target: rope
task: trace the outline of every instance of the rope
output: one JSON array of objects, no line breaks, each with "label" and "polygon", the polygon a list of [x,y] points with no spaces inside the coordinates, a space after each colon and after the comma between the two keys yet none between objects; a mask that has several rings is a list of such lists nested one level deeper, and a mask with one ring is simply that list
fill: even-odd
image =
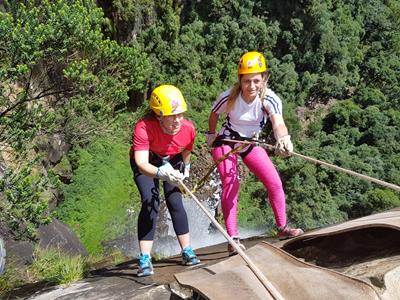
[{"label": "rope", "polygon": [[193,199],[197,204],[203,211],[211,221],[224,236],[228,240],[229,244],[233,247],[247,264],[252,271],[269,293],[274,299],[279,300],[284,300],[283,296],[279,292],[268,280],[260,270],[251,260],[239,246],[227,233],[223,228],[216,220],[201,203],[197,198],[183,182],[179,180],[180,185]]},{"label": "rope", "polygon": [[[352,171],[320,160],[307,156],[295,152],[291,152],[291,155],[299,157],[311,162],[325,166],[329,167],[338,171],[349,174],[369,182],[373,182],[380,185],[393,189],[400,192],[400,186],[380,180],[375,178]],[[224,139],[224,141],[234,142],[238,143],[247,144],[245,145],[257,143],[271,150],[275,150],[275,146],[266,143],[262,141],[250,140],[236,140]]]},{"label": "rope", "polygon": [[197,182],[192,190],[192,193],[194,193],[205,184],[206,181],[209,176],[217,166],[218,164],[224,160],[230,155],[240,151],[248,145],[244,144],[241,144],[241,145],[237,147],[232,149],[228,152],[222,156],[217,159],[219,160],[214,161],[213,165],[209,168],[208,172]]}]

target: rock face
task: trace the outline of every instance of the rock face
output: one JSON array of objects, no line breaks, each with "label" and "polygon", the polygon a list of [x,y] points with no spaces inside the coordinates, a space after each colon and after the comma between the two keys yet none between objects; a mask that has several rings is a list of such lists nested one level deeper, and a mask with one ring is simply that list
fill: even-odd
[{"label": "rock face", "polygon": [[289,241],[283,246],[284,250],[297,257],[322,267],[332,269],[345,275],[360,279],[373,285],[383,299],[400,299],[400,207],[389,211],[376,214],[308,232],[303,236]]},{"label": "rock face", "polygon": [[71,147],[71,145],[67,144],[64,135],[56,134],[50,137],[38,137],[36,140],[36,144],[39,150],[47,154],[47,156],[42,162],[45,167],[58,163]]},{"label": "rock face", "polygon": [[[180,284],[186,287],[191,287],[201,295],[201,299],[209,299],[218,300],[231,299],[239,300],[288,299],[305,300],[314,299],[329,299],[333,300],[352,299],[379,300],[380,298],[373,286],[367,283],[324,268],[317,267],[295,258],[287,253],[267,242],[261,242],[256,245],[247,249],[244,254],[251,263],[248,264],[238,255],[218,263],[204,268],[177,274],[175,276]],[[259,277],[252,266],[256,266],[265,278]]]},{"label": "rock face", "polygon": [[[72,255],[77,255],[86,256],[87,252],[73,231],[64,223],[56,219],[54,219],[50,224],[41,226],[38,230],[39,246],[43,249],[54,248],[59,249],[63,252]],[[26,241],[18,241],[7,239],[5,242],[9,260],[12,260],[14,266],[18,267],[32,263],[34,247],[32,242]]]},{"label": "rock face", "polygon": [[[311,231],[295,239],[279,242],[275,239],[261,237],[243,240],[247,249],[246,253],[252,253],[254,260],[261,256],[258,250],[260,243],[268,242],[273,251],[277,253],[281,252],[302,269],[316,270],[320,269],[332,277],[339,273],[347,281],[353,281],[359,285],[366,285],[375,291],[379,298],[385,300],[400,299],[400,209],[398,209]],[[196,289],[188,290],[177,285],[176,274],[183,272],[195,272],[200,271],[204,274],[214,275],[222,271],[223,266],[229,266],[227,270],[233,272],[236,267],[244,264],[239,256],[229,257],[227,251],[226,242],[218,245],[196,249],[196,253],[202,262],[201,266],[187,267],[181,265],[181,257],[178,255],[154,261],[155,274],[151,277],[137,278],[136,273],[138,268],[135,260],[127,261],[116,266],[104,267],[92,272],[89,278],[68,287],[37,287],[34,293],[22,289],[9,296],[32,300],[51,299],[67,300],[72,299],[200,299],[208,299],[196,293]],[[282,269],[283,264],[278,264],[275,274],[268,265],[265,273],[268,278],[279,280],[283,273],[287,274],[284,284],[286,288],[291,284],[302,285],[302,280],[292,281],[288,280],[293,268]],[[318,282],[318,276],[310,276],[314,281]],[[229,288],[230,281],[226,281],[224,287]],[[272,259],[271,264],[277,264],[277,259]],[[322,299],[316,297],[302,299]],[[262,259],[263,264],[268,259]],[[241,271],[235,275],[242,275]],[[293,256],[286,254],[290,252]]]},{"label": "rock face", "polygon": [[46,225],[40,226],[38,230],[39,240],[39,246],[44,249],[49,248],[55,248],[59,249],[64,252],[71,255],[76,255],[87,256],[88,254],[86,250],[83,246],[78,238],[72,230],[64,223],[56,219],[54,219],[50,224]]},{"label": "rock face", "polygon": [[5,245],[8,255],[7,260],[7,264],[9,264],[12,260],[12,266],[18,268],[32,263],[33,259],[33,243],[25,241],[24,241],[5,240]]},{"label": "rock face", "polygon": [[95,278],[75,283],[67,287],[52,287],[38,292],[25,299],[38,300],[60,299],[69,300],[97,300],[101,299],[114,300],[148,300],[152,299],[163,300],[172,300],[171,291],[167,285],[154,285],[156,284],[143,285],[133,280],[128,276],[124,277],[114,276],[109,277]]},{"label": "rock face", "polygon": [[[268,243],[260,243],[245,252],[268,279],[272,286],[286,299],[400,299],[400,208],[388,211],[307,232],[303,235],[293,239],[276,243],[274,246]],[[235,257],[204,268],[175,275],[179,283],[198,292],[201,299],[223,300],[227,298],[244,299],[271,299],[272,292],[267,293],[264,285],[260,283],[241,258]],[[225,288],[222,292],[220,286]]]},{"label": "rock face", "polygon": [[[181,265],[181,258],[179,255],[159,260],[154,262],[155,274],[150,277],[138,278],[136,275],[137,267],[136,260],[131,260],[114,266],[104,267],[92,272],[89,278],[66,287],[61,286],[41,288],[37,287],[34,292],[30,291],[15,293],[11,297],[19,297],[24,299],[35,300],[50,299],[67,300],[116,299],[120,300],[137,299],[155,299],[159,300],[168,299],[205,299],[191,289],[185,288],[178,284],[174,275],[183,272],[212,268],[216,263],[224,262],[231,258],[228,255],[226,243],[215,245],[195,250],[203,264],[200,266],[188,267]],[[386,266],[391,267],[385,276],[385,286],[392,286],[393,290],[387,290],[381,294],[383,299],[400,299],[399,295],[400,281],[400,268],[395,268],[396,264],[400,264],[399,258],[392,257],[390,258],[382,258],[382,263],[386,260]],[[282,247],[285,242],[279,242],[275,239],[268,239],[264,237],[260,237],[244,240],[243,242],[248,250],[262,242],[266,241],[278,247]],[[381,273],[382,264],[376,261],[376,269],[373,265],[366,266],[370,275],[375,271]],[[362,270],[362,265],[357,263],[352,271],[353,275],[347,274],[358,279],[357,270]],[[233,259],[240,259],[236,255]],[[351,272],[349,268],[347,272]]]}]

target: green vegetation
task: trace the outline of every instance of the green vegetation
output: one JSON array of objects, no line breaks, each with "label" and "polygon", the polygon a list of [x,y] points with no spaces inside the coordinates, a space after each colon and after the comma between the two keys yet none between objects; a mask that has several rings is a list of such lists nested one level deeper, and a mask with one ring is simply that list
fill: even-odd
[{"label": "green vegetation", "polygon": [[89,272],[92,258],[86,258],[79,256],[66,255],[59,250],[53,248],[44,250],[42,249],[36,248],[34,252],[33,263],[29,266],[15,268],[12,263],[8,263],[6,271],[0,278],[0,295],[4,295],[14,289],[28,283],[43,282],[56,285],[61,284],[67,285],[82,279]]},{"label": "green vegetation", "polygon": [[50,219],[47,212],[48,203],[48,198],[43,196],[43,192],[48,183],[49,179],[42,174],[40,174],[32,168],[33,163],[22,164],[18,169],[8,169],[5,173],[3,177],[0,177],[0,190],[5,192],[0,202],[0,220],[8,225],[18,239],[35,239],[36,235],[36,230],[39,225],[48,223]]},{"label": "green vegetation", "polygon": [[22,285],[25,283],[29,282],[30,278],[27,278],[26,272],[25,268],[22,272],[21,268],[14,268],[8,265],[5,273],[0,276],[0,296],[1,296],[17,287]]},{"label": "green vegetation", "polygon": [[46,172],[40,172],[40,178],[32,177],[29,169],[41,167],[30,163],[26,168],[17,166],[43,157],[39,144],[42,137],[49,137],[59,132],[64,136],[65,142],[75,147],[86,146],[96,137],[110,132],[118,112],[124,107],[131,89],[144,90],[150,68],[148,60],[138,44],[127,47],[107,38],[101,30],[105,22],[102,11],[93,1],[70,1],[59,0],[55,1],[6,1],[0,13],[0,145],[6,156],[10,167],[0,185],[7,191],[0,199],[1,208],[0,220],[8,224],[17,238],[26,237],[34,240],[34,231],[37,226],[46,222],[47,199],[40,199],[38,192],[53,187],[55,183],[46,178]]},{"label": "green vegetation", "polygon": [[106,38],[101,29],[105,22],[102,11],[93,1],[68,1],[64,0],[50,1],[10,1],[5,3],[5,12],[0,12],[0,96],[0,122],[2,145],[12,147],[21,157],[32,148],[32,140],[39,136],[62,132],[69,143],[74,144],[87,143],[97,134],[106,132],[116,113],[128,99],[128,93],[131,89],[144,91],[150,68],[149,61],[138,44],[125,47],[112,40]]},{"label": "green vegetation", "polygon": [[238,212],[238,222],[241,227],[250,227],[250,228],[268,224],[271,225],[275,224],[273,214],[271,209],[269,203],[266,202],[267,193],[261,182],[257,178],[251,177],[247,179],[245,183],[241,183],[241,187],[239,195]]},{"label": "green vegetation", "polygon": [[62,252],[56,249],[41,250],[37,249],[34,254],[35,258],[30,268],[30,269],[40,281],[56,284],[70,284],[83,278],[89,272],[89,263],[87,259],[80,256],[71,256],[63,254]]},{"label": "green vegetation", "polygon": [[134,216],[127,213],[128,209],[137,212],[139,195],[134,186],[129,163],[129,143],[124,144],[121,140],[109,137],[100,139],[85,149],[77,148],[68,154],[71,164],[76,167],[72,183],[63,187],[64,199],[58,210],[60,219],[69,224],[78,235],[87,250],[93,254],[102,254],[101,241],[115,238],[135,230],[136,224]]}]

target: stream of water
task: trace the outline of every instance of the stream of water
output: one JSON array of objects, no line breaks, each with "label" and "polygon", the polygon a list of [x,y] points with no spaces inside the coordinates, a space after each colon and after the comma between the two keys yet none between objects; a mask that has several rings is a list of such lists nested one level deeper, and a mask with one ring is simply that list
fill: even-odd
[{"label": "stream of water", "polygon": [[[207,216],[192,199],[184,199],[184,205],[188,216],[191,240],[192,249],[196,249],[225,242],[226,242],[225,237],[217,230],[210,231],[209,228],[211,222]],[[158,255],[164,257],[179,254],[181,250],[178,242],[175,236],[171,220],[168,213],[168,236],[159,238],[155,240],[153,250]],[[239,228],[239,231],[241,238],[245,238],[258,235],[265,233],[266,228],[259,228],[256,230],[252,230]],[[212,210],[206,207],[212,215],[213,214]]]},{"label": "stream of water", "polygon": [[[210,230],[211,221],[194,200],[190,198],[186,198],[183,202],[187,213],[189,225],[192,249],[196,249],[221,243],[227,242],[224,236],[215,227]],[[157,228],[153,246],[153,256],[162,257],[166,257],[179,254],[181,250],[174,231],[170,215],[164,203],[162,203],[159,212]],[[118,249],[123,251],[126,256],[137,257],[139,254],[139,250],[136,232],[136,229],[133,228],[127,235],[109,242],[106,247],[109,251],[114,249]],[[210,196],[201,203],[213,215],[220,201],[221,193],[221,183],[215,170],[211,175],[208,185],[212,192]],[[239,234],[242,239],[263,234],[268,230],[267,225],[254,229],[249,229],[241,228],[239,223]],[[128,216],[135,217],[129,211]],[[138,222],[132,219],[132,224]]]},{"label": "stream of water", "polygon": [[[216,229],[210,231],[210,226],[211,222],[207,216],[198,206],[194,200],[190,199],[185,199],[184,204],[188,217],[192,248],[196,249],[221,243],[227,242],[224,236]],[[153,256],[160,257],[166,257],[179,254],[181,250],[174,231],[170,215],[168,211],[165,209],[160,211],[157,226],[164,228],[156,233],[153,246]],[[108,242],[105,246],[108,252],[119,249],[126,255],[134,258],[139,255],[139,250],[135,225],[127,235]],[[263,234],[268,230],[267,226],[256,228],[258,229],[249,229],[241,228],[239,223],[239,234],[242,239]],[[208,201],[204,201],[203,204],[213,216],[215,210],[207,205]],[[136,224],[136,220],[132,219],[132,225]]]}]

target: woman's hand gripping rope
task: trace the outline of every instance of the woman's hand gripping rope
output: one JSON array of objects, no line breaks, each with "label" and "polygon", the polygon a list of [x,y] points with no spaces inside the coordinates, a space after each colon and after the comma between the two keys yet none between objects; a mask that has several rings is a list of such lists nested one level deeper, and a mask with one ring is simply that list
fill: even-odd
[{"label": "woman's hand gripping rope", "polygon": [[278,156],[285,157],[290,156],[293,151],[293,145],[291,141],[290,135],[285,135],[277,139],[277,141],[275,147],[275,154],[280,155]]},{"label": "woman's hand gripping rope", "polygon": [[197,182],[191,192],[194,193],[204,185],[207,179],[213,171],[218,165],[221,162],[227,158],[232,154],[239,152],[243,149],[249,145],[244,144],[240,144],[239,146],[234,148],[222,156],[217,159],[209,169],[205,175]]},{"label": "woman's hand gripping rope", "polygon": [[184,176],[185,175],[181,173],[177,170],[173,168],[171,164],[168,162],[160,166],[157,170],[156,177],[164,181],[167,181],[173,185],[179,186],[180,179],[181,180],[183,180]]}]

